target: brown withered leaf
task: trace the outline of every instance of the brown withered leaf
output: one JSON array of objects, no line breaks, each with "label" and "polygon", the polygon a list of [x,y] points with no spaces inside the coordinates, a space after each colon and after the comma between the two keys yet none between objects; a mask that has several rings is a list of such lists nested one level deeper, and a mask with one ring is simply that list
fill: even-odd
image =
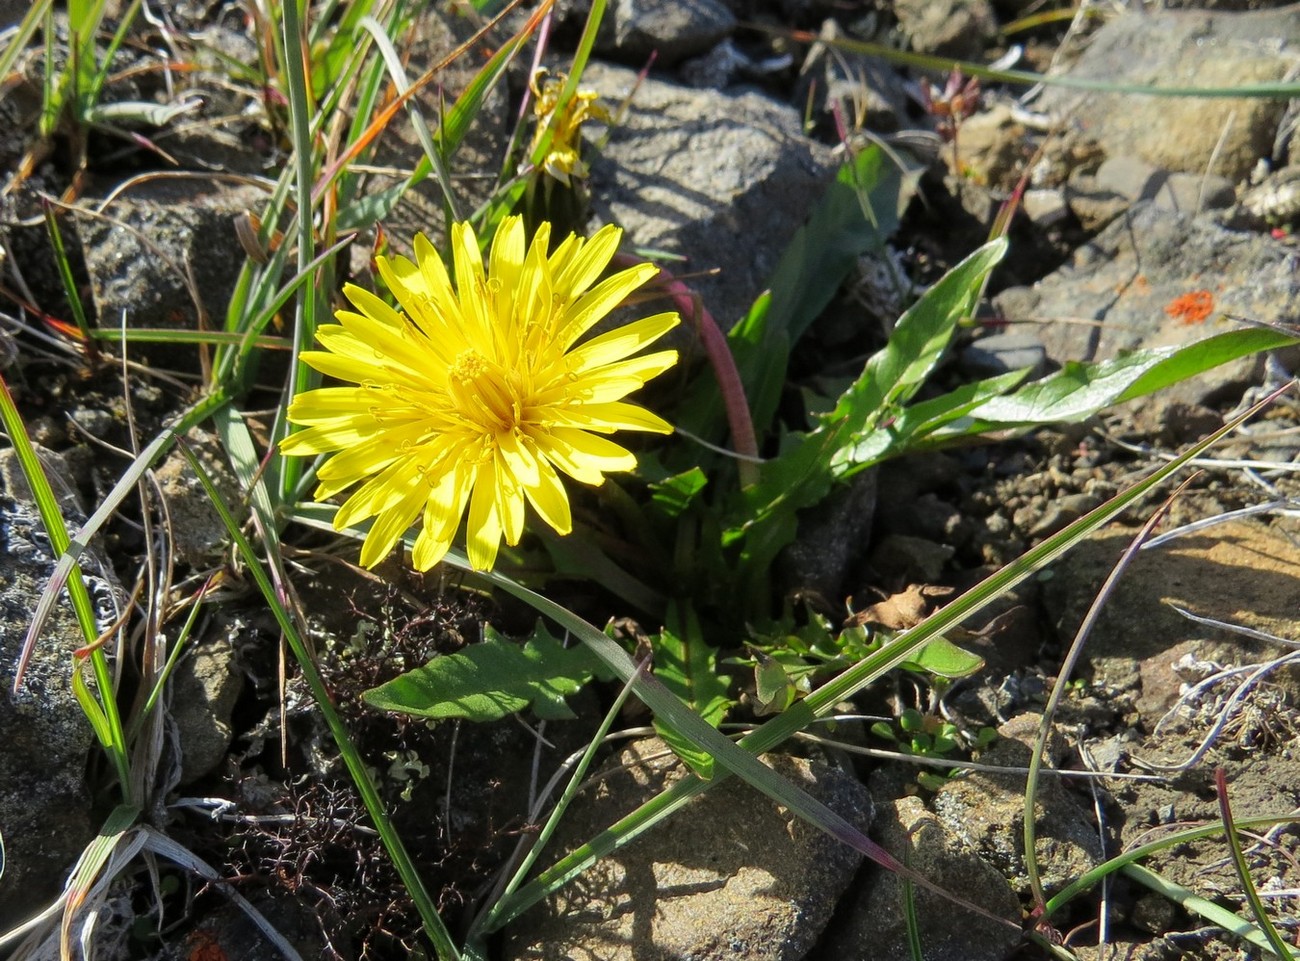
[{"label": "brown withered leaf", "polygon": [[891,631],[906,630],[921,622],[935,607],[935,602],[948,598],[955,592],[954,588],[945,586],[912,584],[902,591],[893,595],[854,614],[846,622],[845,627],[872,625]]}]

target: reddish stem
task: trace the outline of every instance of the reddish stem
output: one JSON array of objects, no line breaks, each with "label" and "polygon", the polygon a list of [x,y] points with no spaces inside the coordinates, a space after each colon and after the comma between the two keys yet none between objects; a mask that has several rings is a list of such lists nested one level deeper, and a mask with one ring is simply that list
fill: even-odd
[{"label": "reddish stem", "polygon": [[[738,467],[741,487],[757,482],[758,448],[752,418],[739,373],[725,336],[708,310],[704,307],[698,294],[661,266],[656,281],[673,301],[678,311],[690,321],[705,350],[720,388],[735,450],[739,456]],[[618,254],[613,260],[622,268],[641,262],[629,255]]]}]

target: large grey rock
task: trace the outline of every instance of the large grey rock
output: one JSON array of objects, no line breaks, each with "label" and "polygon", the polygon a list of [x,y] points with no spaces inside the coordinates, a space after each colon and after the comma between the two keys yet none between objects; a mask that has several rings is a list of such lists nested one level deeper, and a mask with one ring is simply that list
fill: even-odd
[{"label": "large grey rock", "polygon": [[[1294,5],[1281,9],[1250,12],[1133,10],[1104,25],[1090,40],[1086,50],[1066,72],[1073,78],[1164,87],[1228,87],[1282,81],[1296,64],[1295,43],[1300,40],[1300,8]],[[1286,100],[1262,98],[1193,98],[1099,93],[1049,87],[1037,105],[1065,116],[1102,144],[1108,155],[1137,155],[1161,170],[1219,174],[1237,182],[1244,178],[1258,158],[1269,156]]]},{"label": "large grey rock", "polygon": [[[32,613],[55,565],[49,539],[25,484],[20,481],[12,449],[0,453],[0,475],[5,478],[5,489],[0,491],[0,732],[0,830],[3,834],[6,857],[5,873],[0,878],[0,932],[34,914],[57,894],[73,864],[96,831],[90,817],[91,801],[84,774],[93,735],[72,691],[73,651],[85,644],[69,603],[56,603],[17,693],[13,689],[15,671]],[[59,455],[45,451],[40,456],[53,482],[69,472]],[[96,569],[98,557],[93,551],[82,561],[88,572]],[[101,581],[91,597],[102,602],[109,584]],[[62,503],[72,504],[73,492],[63,489]],[[64,511],[74,522],[77,514],[65,506]]]},{"label": "large grey rock", "polygon": [[[663,961],[686,958],[696,961],[795,961],[804,957],[818,937],[859,864],[860,854],[783,810],[734,777],[716,787],[648,835],[603,860],[523,917],[509,931],[505,957],[513,961],[568,961],[575,958],[599,958],[603,961]],[[570,846],[591,836],[683,776],[682,766],[659,739],[648,739],[629,746],[605,771],[605,776],[577,800],[561,825],[562,843]],[[873,806],[863,784],[827,764],[788,757],[766,758],[776,770],[866,831]]]},{"label": "large grey rock", "polygon": [[[124,321],[130,327],[178,329],[221,328],[232,292],[246,256],[236,233],[235,219],[248,212],[260,213],[268,197],[262,189],[180,181],[146,181],[115,197],[99,217],[77,217],[77,235],[84,253],[95,309],[102,326],[116,327]],[[166,365],[195,370],[197,353],[193,346],[154,345],[132,348]]]},{"label": "large grey rock", "polygon": [[170,703],[172,717],[177,726],[181,752],[181,784],[188,784],[214,770],[227,754],[233,735],[231,720],[234,706],[243,687],[243,677],[236,663],[236,654],[229,637],[217,637],[192,650],[177,666],[173,678]]},{"label": "large grey rock", "polygon": [[[1293,249],[1265,235],[1230,231],[1208,220],[1177,215],[1146,201],[1137,205],[1073,255],[1065,265],[1030,288],[1010,288],[995,299],[1004,317],[1041,320],[1040,334],[1050,356],[1057,361],[1109,359],[1131,350],[1189,343],[1241,326],[1224,315],[1271,323],[1288,322],[1300,312],[1300,280],[1295,273]],[[1257,380],[1265,359],[1257,356],[1240,359],[1168,389],[1165,395],[1192,404],[1215,400]],[[1207,309],[1204,317],[1182,308],[1194,297]]]},{"label": "large grey rock", "polygon": [[912,49],[922,52],[962,58],[977,58],[983,54],[985,45],[997,37],[997,24],[991,4],[986,0],[895,0],[892,8],[904,33],[908,36]]},{"label": "large grey rock", "polygon": [[[922,799],[909,795],[881,807],[873,833],[884,848],[932,883],[1007,920],[1005,925],[962,908],[937,893],[913,886],[912,896],[920,933],[923,957],[929,961],[1003,961],[1020,940],[1018,899],[1003,876],[926,809]],[[843,925],[833,928],[823,945],[822,957],[845,961],[895,961],[909,956],[904,881],[894,873],[872,864],[866,871],[867,877],[850,898]]]},{"label": "large grey rock", "polygon": [[736,25],[736,19],[728,7],[717,0],[614,0],[602,24],[596,51],[640,67],[654,54],[657,66],[670,66],[684,59],[703,53],[730,33]]},{"label": "large grey rock", "polygon": [[[949,832],[991,864],[1023,893],[1028,890],[1023,841],[1025,776],[1020,774],[976,772],[968,777],[948,782],[934,795],[933,810]],[[1047,892],[1054,893],[1101,861],[1102,843],[1089,813],[1056,776],[1044,775],[1039,781],[1035,807],[1035,849],[1042,885]],[[1023,713],[999,727],[1000,740],[981,755],[981,762],[993,766],[1028,767],[1040,716]],[[1066,747],[1060,735],[1051,736],[1047,745],[1047,766],[1059,766]]]},{"label": "large grey rock", "polygon": [[[602,221],[620,223],[626,230],[624,245],[660,249],[688,258],[674,273],[720,270],[716,276],[693,276],[689,282],[721,325],[729,328],[743,316],[762,289],[783,250],[833,175],[830,150],[803,137],[797,112],[756,92],[723,93],[699,90],[648,79],[638,89],[622,122],[615,128],[603,150],[590,152],[592,211]],[[584,82],[614,104],[622,101],[637,83],[634,71],[594,63],[584,73]]]}]

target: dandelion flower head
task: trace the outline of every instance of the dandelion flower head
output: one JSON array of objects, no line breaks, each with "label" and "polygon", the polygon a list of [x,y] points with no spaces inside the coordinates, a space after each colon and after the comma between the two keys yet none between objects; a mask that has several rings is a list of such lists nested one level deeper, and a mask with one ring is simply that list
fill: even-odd
[{"label": "dandelion flower head", "polygon": [[561,94],[569,78],[563,73],[551,75],[546,70],[537,70],[529,83],[534,97],[533,108],[536,124],[530,154],[535,153],[549,128],[552,138],[544,158],[539,165],[545,173],[566,186],[570,186],[570,177],[585,178],[589,171],[580,157],[581,138],[580,133],[582,123],[592,120],[608,123],[612,118],[594,91],[580,89],[575,91],[560,115],[556,116]]},{"label": "dandelion flower head", "polygon": [[635,455],[603,436],[619,429],[670,433],[671,424],[623,398],[677,362],[676,350],[632,356],[680,322],[676,312],[660,313],[579,342],[592,326],[656,273],[654,265],[642,264],[599,279],[617,249],[622,231],[609,225],[587,240],[571,235],[548,254],[550,225],[544,222],[528,244],[520,217],[509,217],[496,230],[486,265],[469,224],[452,225],[452,277],[426,236],[416,235],[413,262],[405,257],[378,258],[378,269],[399,308],[355,284],[343,289],[355,310],[338,310],[337,322],[316,331],[322,350],[304,351],[301,359],[320,372],[351,384],[306,391],[290,403],[287,420],[304,428],[280,443],[287,455],[334,454],[318,470],[315,498],[322,501],[360,483],[338,510],[333,525],[340,530],[373,517],[359,560],[367,568],[381,561],[416,520],[423,520],[411,554],[416,570],[428,570],[445,555],[467,511],[466,552],[474,569],[491,569],[502,539],[515,546],[523,533],[526,502],[546,524],[562,535],[572,531],[570,504],[560,473],[587,485],[602,485],[606,473],[634,469]]}]

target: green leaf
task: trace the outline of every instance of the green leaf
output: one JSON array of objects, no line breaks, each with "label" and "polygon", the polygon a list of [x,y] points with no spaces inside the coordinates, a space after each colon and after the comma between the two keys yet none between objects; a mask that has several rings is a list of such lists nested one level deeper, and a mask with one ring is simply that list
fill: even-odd
[{"label": "green leaf", "polygon": [[1021,383],[1030,371],[1030,367],[959,387],[946,394],[907,407],[895,420],[876,430],[867,432],[853,443],[842,448],[835,459],[840,471],[855,472],[916,448],[929,435],[963,418],[969,419],[970,411],[994,398],[1001,396]]},{"label": "green leaf", "polygon": [[855,472],[854,451],[867,433],[882,429],[903,402],[912,397],[938,362],[959,321],[972,313],[988,275],[1007,250],[1005,240],[994,241],[977,250],[938,281],[900,318],[887,346],[868,360],[861,375],[839,399],[833,411],[821,417],[819,426],[810,433],[792,435],[782,453],[762,465],[759,482],[745,492],[742,514],[746,521],[727,532],[729,537],[764,543],[762,552],[756,552],[753,559],[765,565],[794,533],[794,512],[822,501],[835,479],[843,479]]},{"label": "green leaf", "polygon": [[945,678],[954,679],[969,676],[982,668],[985,662],[983,658],[956,645],[942,637],[936,637],[924,646],[912,660],[918,666],[926,672]]},{"label": "green leaf", "polygon": [[[714,728],[719,725],[734,702],[727,694],[731,678],[718,672],[717,650],[706,641],[696,612],[689,606],[683,608],[675,602],[669,605],[666,626],[651,639],[654,656],[654,673],[660,682]],[[713,775],[714,758],[710,753],[660,718],[656,718],[655,727],[667,744],[701,777],[707,779]]]},{"label": "green leaf", "polygon": [[771,423],[785,379],[790,350],[829,302],[860,255],[871,250],[881,250],[897,228],[899,217],[914,193],[914,170],[899,171],[899,155],[872,145],[856,154],[839,172],[805,226],[796,233],[769,280],[770,303],[761,298],[747,316],[730,331],[729,338],[749,401],[756,429],[762,434]]},{"label": "green leaf", "polygon": [[1300,338],[1269,328],[1252,327],[1216,335],[1189,345],[1151,349],[1096,363],[1069,363],[1061,370],[1010,395],[988,401],[970,411],[972,422],[962,434],[1006,427],[1081,420],[1110,405],[1143,396],[1243,356],[1300,343]]},{"label": "green leaf", "polygon": [[756,662],[754,668],[756,699],[756,714],[763,715],[779,713],[783,711],[793,703],[796,692],[785,669],[779,661],[758,650],[755,654]]},{"label": "green leaf", "polygon": [[685,512],[708,483],[707,475],[698,466],[689,470],[649,484],[653,504],[669,517],[675,517]]},{"label": "green leaf", "polygon": [[610,677],[599,659],[585,646],[565,648],[540,623],[522,646],[507,639],[486,626],[484,641],[455,654],[437,657],[424,665],[364,693],[363,698],[370,707],[434,719],[461,718],[479,722],[493,721],[531,706],[540,719],[568,719],[575,716],[565,700],[595,676]]}]

